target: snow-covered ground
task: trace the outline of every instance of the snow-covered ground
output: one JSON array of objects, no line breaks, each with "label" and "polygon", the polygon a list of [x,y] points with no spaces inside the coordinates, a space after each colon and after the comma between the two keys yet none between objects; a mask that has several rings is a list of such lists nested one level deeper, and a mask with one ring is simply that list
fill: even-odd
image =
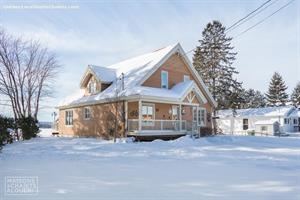
[{"label": "snow-covered ground", "polygon": [[[44,137],[7,145],[0,154],[0,189],[0,199],[42,199],[81,199],[85,200],[94,199],[126,199],[130,200],[155,199],[187,200],[200,199],[228,199],[233,200],[286,199],[293,200],[300,199],[300,138],[255,137],[251,136],[218,136],[193,140],[187,137],[172,141],[157,141],[145,143],[131,143],[119,142],[115,144],[110,142],[97,139]],[[30,196],[4,195],[4,176],[38,176],[38,195]]]}]

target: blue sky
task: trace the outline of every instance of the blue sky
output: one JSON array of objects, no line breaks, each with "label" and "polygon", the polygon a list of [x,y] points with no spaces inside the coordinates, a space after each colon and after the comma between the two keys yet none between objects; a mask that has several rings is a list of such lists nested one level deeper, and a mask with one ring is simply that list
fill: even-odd
[{"label": "blue sky", "polygon": [[[21,35],[26,38],[33,38],[39,40],[57,54],[60,62],[63,66],[56,81],[55,97],[43,102],[43,108],[40,113],[40,121],[52,120],[51,114],[54,110],[54,106],[65,96],[79,89],[80,79],[87,65],[92,64],[103,66],[175,43],[179,41],[186,51],[194,48],[201,37],[201,33],[206,24],[213,20],[219,20],[227,27],[266,1],[239,0],[167,1],[98,1],[94,0],[80,1],[57,1],[61,5],[75,7],[66,9],[48,9],[53,4],[48,1],[0,1],[0,25],[10,32],[16,35]],[[240,73],[237,77],[242,82],[244,87],[257,89],[266,92],[270,78],[275,70],[283,75],[290,93],[300,78],[300,22],[299,18],[300,2],[297,0],[258,26],[239,37],[233,39],[233,44],[238,54],[234,65]],[[273,0],[274,4],[238,28],[228,34],[234,37],[246,29],[288,2],[288,0]],[[20,8],[23,5],[43,5],[49,7],[37,9]],[[12,5],[19,6],[18,8],[7,7]],[[0,110],[5,110],[1,105]],[[188,54],[191,59],[192,54]]]}]

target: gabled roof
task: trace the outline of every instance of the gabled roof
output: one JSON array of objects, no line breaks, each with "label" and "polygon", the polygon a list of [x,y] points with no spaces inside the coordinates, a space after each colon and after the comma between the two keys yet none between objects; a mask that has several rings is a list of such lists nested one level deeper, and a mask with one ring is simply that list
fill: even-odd
[{"label": "gabled roof", "polygon": [[87,83],[89,79],[89,75],[94,75],[94,76],[97,80],[102,82],[103,83],[111,83],[116,80],[117,75],[116,74],[116,70],[114,69],[109,68],[105,67],[98,66],[92,65],[88,65],[88,66],[84,74],[84,75],[81,80],[80,85],[81,88],[84,88]]},{"label": "gabled roof", "polygon": [[[239,109],[236,110],[236,114],[235,117],[265,117],[270,116],[268,117],[280,116],[284,117],[289,115],[292,110],[293,112],[294,107],[289,105],[290,106],[279,106],[259,108]],[[226,110],[222,110],[218,111],[217,115],[221,118],[233,117],[233,111],[232,109],[228,109]]]},{"label": "gabled roof", "polygon": [[278,120],[272,119],[268,120],[259,120],[255,122],[255,125],[272,125],[276,123],[279,123]]},{"label": "gabled roof", "polygon": [[115,81],[116,77],[117,77],[116,70],[117,69],[106,68],[108,67],[102,67],[94,65],[89,65],[88,67],[92,70],[98,79],[102,81],[100,82],[105,82],[109,83]]},{"label": "gabled roof", "polygon": [[[120,78],[122,73],[124,74],[124,90],[118,95],[127,96],[125,97],[136,95],[147,95],[155,97],[156,93],[160,97],[164,96],[174,100],[181,98],[180,92],[187,93],[193,86],[193,89],[200,93],[202,97],[207,96],[212,105],[216,106],[216,103],[199,75],[189,61],[184,52],[180,44],[171,45],[161,49],[126,60],[120,62],[106,67],[100,67],[93,65],[89,65],[87,70],[82,80],[81,85],[89,73],[93,73],[99,81],[113,82],[107,89],[100,93],[89,96],[82,96],[82,97],[73,101],[64,101],[64,103],[58,106],[81,104],[95,102],[111,98],[116,94],[116,89],[121,85],[117,79]],[[143,81],[158,69],[169,57],[177,52],[181,54],[191,71],[197,78],[205,93],[204,95],[193,81],[185,83],[180,83],[169,90],[142,86]]]},{"label": "gabled roof", "polygon": [[299,117],[300,117],[300,107],[297,108],[288,116],[292,117],[296,117],[294,118]]}]

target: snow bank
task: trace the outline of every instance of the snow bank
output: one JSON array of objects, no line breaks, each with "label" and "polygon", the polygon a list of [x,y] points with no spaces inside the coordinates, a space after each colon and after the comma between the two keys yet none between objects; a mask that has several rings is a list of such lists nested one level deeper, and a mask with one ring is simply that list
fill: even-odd
[{"label": "snow bank", "polygon": [[28,141],[18,142],[6,146],[0,154],[0,176],[37,176],[39,180],[39,193],[35,196],[21,196],[22,199],[90,199],[129,199],[133,200],[150,199],[187,199],[191,200],[206,199],[241,199],[245,200],[260,199],[285,199],[294,200],[299,199],[299,192],[300,164],[299,160],[300,150],[300,138],[257,137],[249,136],[222,136],[193,139],[187,136],[173,141],[160,141],[135,143],[128,141],[120,140],[116,143],[99,139],[87,138],[36,138]]}]

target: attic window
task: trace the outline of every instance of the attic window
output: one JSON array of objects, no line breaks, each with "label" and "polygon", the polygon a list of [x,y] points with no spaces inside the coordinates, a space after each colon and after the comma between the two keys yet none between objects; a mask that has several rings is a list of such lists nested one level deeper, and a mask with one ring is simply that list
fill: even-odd
[{"label": "attic window", "polygon": [[161,88],[165,88],[168,89],[168,72],[166,71],[161,71]]},{"label": "attic window", "polygon": [[90,94],[92,94],[96,92],[96,82],[91,80],[88,84],[88,90]]}]

